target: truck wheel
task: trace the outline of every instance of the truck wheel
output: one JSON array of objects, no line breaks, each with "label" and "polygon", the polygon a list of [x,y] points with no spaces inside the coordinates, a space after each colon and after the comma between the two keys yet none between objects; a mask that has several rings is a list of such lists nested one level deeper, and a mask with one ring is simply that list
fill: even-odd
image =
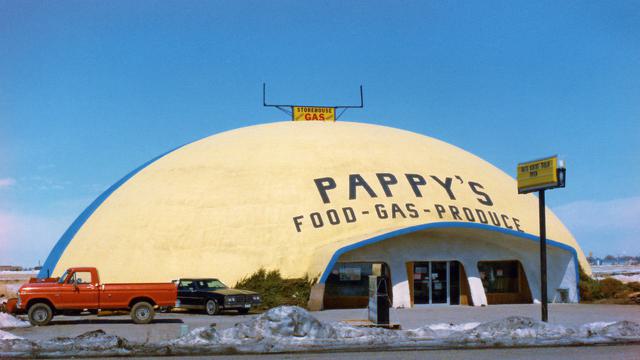
[{"label": "truck wheel", "polygon": [[139,324],[149,324],[153,320],[155,313],[153,306],[147,302],[138,302],[132,307],[131,312],[131,317],[134,323]]},{"label": "truck wheel", "polygon": [[52,310],[50,306],[44,303],[36,303],[29,308],[28,314],[28,318],[30,322],[33,326],[43,326],[48,325],[52,318],[53,318],[53,314]]},{"label": "truck wheel", "polygon": [[220,312],[220,308],[218,304],[212,298],[205,303],[205,310],[206,314],[211,315],[218,315]]}]

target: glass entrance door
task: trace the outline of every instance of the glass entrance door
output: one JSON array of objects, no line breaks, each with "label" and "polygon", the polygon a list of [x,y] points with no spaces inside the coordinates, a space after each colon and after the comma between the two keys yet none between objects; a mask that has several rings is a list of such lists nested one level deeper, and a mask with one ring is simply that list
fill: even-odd
[{"label": "glass entrance door", "polygon": [[448,262],[441,261],[443,262],[431,262],[431,304],[448,304],[448,288],[449,284],[448,279]]},{"label": "glass entrance door", "polygon": [[415,305],[436,304],[450,304],[449,293],[450,293],[449,270],[449,261],[434,261],[430,262],[413,262],[413,293]]},{"label": "glass entrance door", "polygon": [[414,299],[414,304],[430,304],[430,289],[429,262],[414,262],[413,277]]}]

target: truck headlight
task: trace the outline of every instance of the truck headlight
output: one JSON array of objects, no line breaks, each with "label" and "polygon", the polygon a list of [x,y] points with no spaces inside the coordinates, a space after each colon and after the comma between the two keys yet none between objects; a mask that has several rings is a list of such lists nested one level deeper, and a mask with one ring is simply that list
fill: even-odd
[{"label": "truck headlight", "polygon": [[226,299],[229,300],[227,301],[231,303],[236,302],[236,298],[232,296],[230,296]]},{"label": "truck headlight", "polygon": [[261,300],[259,295],[254,295],[252,299],[253,299],[253,301],[257,302],[261,302],[259,301]]}]

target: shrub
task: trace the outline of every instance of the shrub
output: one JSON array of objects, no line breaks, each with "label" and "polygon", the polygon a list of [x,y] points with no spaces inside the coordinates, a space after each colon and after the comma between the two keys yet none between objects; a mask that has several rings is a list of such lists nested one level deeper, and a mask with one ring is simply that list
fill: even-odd
[{"label": "shrub", "polygon": [[579,288],[581,301],[588,302],[601,302],[624,303],[634,303],[627,295],[640,290],[640,283],[634,282],[628,283],[626,284],[614,278],[606,278],[602,280],[597,280],[592,278],[584,272],[581,266],[579,272],[580,277]]},{"label": "shrub", "polygon": [[640,291],[640,282],[630,282],[626,284],[628,285],[627,286],[631,291],[636,292]]},{"label": "shrub", "polygon": [[236,283],[235,288],[254,291],[260,293],[262,300],[262,304],[257,309],[263,310],[282,305],[294,305],[306,308],[312,286],[317,282],[317,278],[309,278],[308,274],[301,278],[283,279],[278,269],[269,271],[262,268],[254,273]]},{"label": "shrub", "polygon": [[617,297],[616,295],[620,294],[626,290],[626,286],[620,281],[616,279],[612,278],[606,278],[600,281],[599,281],[601,288],[602,294],[604,298],[613,298]]}]

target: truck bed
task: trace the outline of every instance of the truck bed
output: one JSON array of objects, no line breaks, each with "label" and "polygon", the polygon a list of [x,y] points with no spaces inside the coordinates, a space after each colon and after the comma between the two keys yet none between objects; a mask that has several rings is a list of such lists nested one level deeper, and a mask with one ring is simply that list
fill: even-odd
[{"label": "truck bed", "polygon": [[175,284],[171,283],[111,283],[101,285],[100,298],[100,309],[120,308],[127,307],[132,300],[138,298],[149,298],[154,300],[156,306],[175,306],[177,290]]}]

